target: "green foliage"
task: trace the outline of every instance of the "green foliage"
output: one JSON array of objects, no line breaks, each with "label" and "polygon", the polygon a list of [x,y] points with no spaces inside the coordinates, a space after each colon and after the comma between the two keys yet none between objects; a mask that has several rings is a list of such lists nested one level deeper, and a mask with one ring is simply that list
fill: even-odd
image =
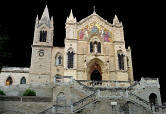
[{"label": "green foliage", "polygon": [[23,96],[36,96],[36,92],[34,90],[28,89],[23,93]]},{"label": "green foliage", "polygon": [[0,95],[6,95],[1,89],[0,91]]}]

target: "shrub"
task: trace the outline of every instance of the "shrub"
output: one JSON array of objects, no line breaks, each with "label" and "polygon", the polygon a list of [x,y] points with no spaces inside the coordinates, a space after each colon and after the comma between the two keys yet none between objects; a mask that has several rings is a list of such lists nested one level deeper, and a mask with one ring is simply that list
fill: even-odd
[{"label": "shrub", "polygon": [[1,89],[0,91],[0,95],[5,95],[5,94]]},{"label": "shrub", "polygon": [[23,93],[23,96],[36,96],[36,92],[34,90],[28,89]]}]

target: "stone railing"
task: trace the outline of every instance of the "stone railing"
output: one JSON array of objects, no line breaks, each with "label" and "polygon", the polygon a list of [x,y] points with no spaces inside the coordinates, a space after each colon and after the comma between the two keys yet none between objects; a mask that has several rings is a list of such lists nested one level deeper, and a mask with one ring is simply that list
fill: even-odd
[{"label": "stone railing", "polygon": [[96,98],[96,92],[94,92],[94,93],[76,102],[69,106],[54,105],[53,106],[46,109],[38,113],[39,114],[54,114],[57,113],[55,114],[67,113],[65,112],[71,113],[69,112],[73,113],[78,111],[82,109],[89,104],[93,102],[95,102]]},{"label": "stone railing", "polygon": [[74,80],[72,81],[77,83],[74,83],[77,88],[80,88],[86,91],[89,91],[94,92],[94,89],[91,87],[90,87],[87,85],[83,83],[81,82],[83,81],[78,80]]},{"label": "stone railing", "polygon": [[38,113],[39,114],[65,114],[66,112],[70,113],[71,109],[71,106],[65,106],[57,105],[53,105],[53,106],[46,109]]},{"label": "stone railing", "polygon": [[128,96],[129,100],[138,104],[141,105],[147,109],[151,110],[150,103],[147,101],[132,93],[128,93]]},{"label": "stone railing", "polygon": [[79,82],[89,87],[94,87],[99,88],[97,87],[102,88],[114,88],[119,87],[124,88],[122,87],[126,88],[130,86],[132,82],[128,81],[115,81],[105,80],[99,81],[85,80],[76,80]]},{"label": "stone railing", "polygon": [[80,110],[89,104],[96,101],[96,92],[94,92],[94,93],[76,102],[72,104],[72,112],[76,112]]}]

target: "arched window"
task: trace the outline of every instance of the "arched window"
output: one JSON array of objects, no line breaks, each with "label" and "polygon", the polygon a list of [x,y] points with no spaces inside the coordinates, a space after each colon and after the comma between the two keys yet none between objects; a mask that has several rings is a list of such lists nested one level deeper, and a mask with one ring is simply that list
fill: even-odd
[{"label": "arched window", "polygon": [[72,52],[68,51],[67,56],[68,54],[68,59],[67,63],[68,63],[67,67],[69,68],[73,68],[74,58],[74,54],[72,50]]},{"label": "arched window", "polygon": [[46,42],[47,35],[47,31],[43,31],[45,30],[41,31],[40,32],[40,42]]},{"label": "arched window", "polygon": [[92,54],[93,50],[93,44],[94,43],[90,42],[90,51]]},{"label": "arched window", "polygon": [[102,43],[98,42],[97,47],[97,52],[100,53],[101,53],[101,44]]},{"label": "arched window", "polygon": [[20,84],[26,84],[26,78],[24,77],[22,77],[20,81]]},{"label": "arched window", "polygon": [[6,81],[6,85],[8,86],[13,84],[13,81],[11,77],[8,77]]},{"label": "arched window", "polygon": [[124,70],[124,55],[122,54],[118,54],[118,58],[119,68],[120,70]]},{"label": "arched window", "polygon": [[61,65],[62,63],[62,56],[61,55],[57,55],[56,58],[56,65]]},{"label": "arched window", "polygon": [[155,106],[159,105],[158,104],[157,97],[157,95],[153,93],[151,93],[149,97],[149,102],[151,106],[151,109],[153,106],[155,109],[153,110],[158,111],[157,107],[156,109]]}]

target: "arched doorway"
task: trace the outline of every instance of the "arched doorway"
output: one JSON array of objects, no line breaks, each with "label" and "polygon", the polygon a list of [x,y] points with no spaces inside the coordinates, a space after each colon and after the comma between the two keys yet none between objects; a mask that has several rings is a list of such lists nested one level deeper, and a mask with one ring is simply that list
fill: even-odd
[{"label": "arched doorway", "polygon": [[[151,93],[149,97],[149,102],[151,106],[152,110],[158,111],[158,108],[156,108],[157,104],[158,106],[157,95],[153,93]],[[155,109],[153,109],[154,106]]]},{"label": "arched doorway", "polygon": [[87,80],[98,81],[102,81],[103,79],[103,73],[104,65],[102,61],[100,59],[96,58],[94,59],[93,59],[90,61],[89,62],[87,66]]},{"label": "arched doorway", "polygon": [[94,69],[91,74],[91,77],[90,77],[92,81],[101,81],[102,79],[102,77],[99,71],[97,70],[99,69]]},{"label": "arched doorway", "polygon": [[90,61],[88,67],[88,80],[92,80],[90,81],[90,85],[101,85],[102,84],[101,80],[102,82],[102,70],[103,66],[102,62],[98,59],[94,59]]}]

